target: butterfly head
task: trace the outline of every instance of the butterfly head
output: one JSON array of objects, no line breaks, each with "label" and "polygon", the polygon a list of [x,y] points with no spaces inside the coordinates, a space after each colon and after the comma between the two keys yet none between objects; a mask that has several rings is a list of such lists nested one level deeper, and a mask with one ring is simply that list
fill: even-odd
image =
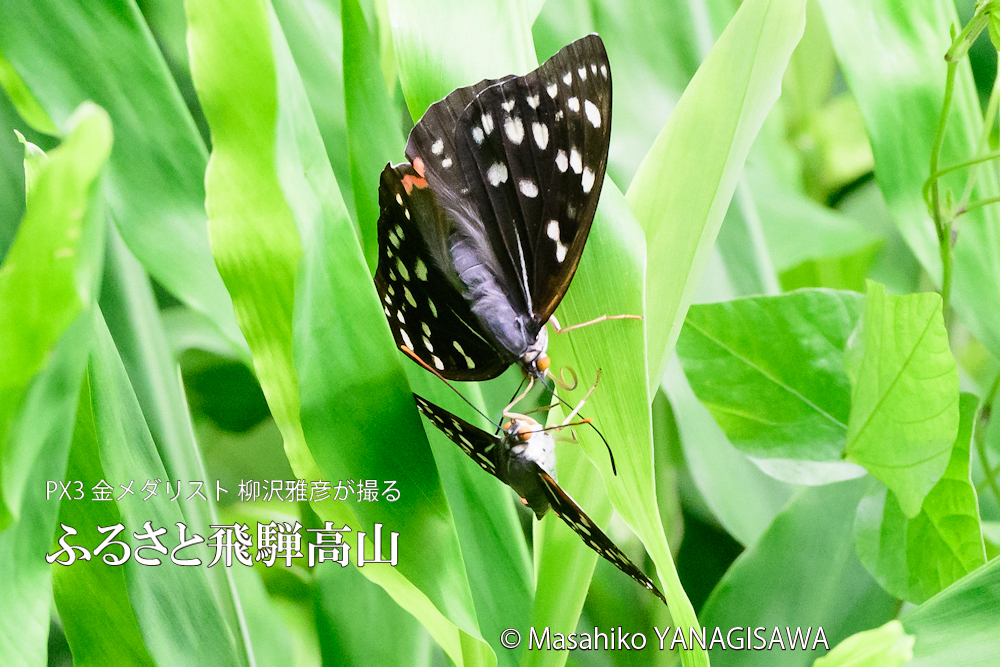
[{"label": "butterfly head", "polygon": [[548,473],[553,474],[555,463],[555,441],[550,431],[546,430],[544,426],[526,415],[517,415],[503,425],[505,447],[517,458],[531,460]]},{"label": "butterfly head", "polygon": [[548,338],[547,330],[543,327],[539,332],[533,343],[526,350],[519,361],[522,368],[527,375],[539,379],[543,378],[551,364],[550,359],[546,353]]}]

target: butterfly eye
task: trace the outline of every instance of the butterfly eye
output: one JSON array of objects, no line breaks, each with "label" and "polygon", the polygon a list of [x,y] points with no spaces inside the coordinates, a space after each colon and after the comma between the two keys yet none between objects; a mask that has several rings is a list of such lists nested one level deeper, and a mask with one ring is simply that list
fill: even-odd
[{"label": "butterfly eye", "polygon": [[539,370],[544,373],[550,366],[550,358],[546,355],[537,360],[537,366]]},{"label": "butterfly eye", "polygon": [[532,437],[533,431],[526,425],[521,427],[518,434],[520,442],[525,443]]}]

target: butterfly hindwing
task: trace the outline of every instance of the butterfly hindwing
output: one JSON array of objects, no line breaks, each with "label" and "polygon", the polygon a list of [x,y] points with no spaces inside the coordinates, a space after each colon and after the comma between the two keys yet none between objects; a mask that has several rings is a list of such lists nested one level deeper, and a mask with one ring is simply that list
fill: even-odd
[{"label": "butterfly hindwing", "polygon": [[510,359],[500,355],[471,312],[468,304],[434,259],[434,252],[446,251],[443,246],[433,249],[429,243],[444,242],[425,231],[441,224],[436,218],[442,214],[424,180],[407,164],[387,167],[383,172],[379,190],[380,216],[378,224],[379,262],[375,276],[376,286],[397,345],[408,347],[428,365],[450,378],[461,380],[480,380],[495,377],[509,365]]},{"label": "butterfly hindwing", "polygon": [[590,547],[620,570],[651,591],[666,604],[666,599],[649,577],[642,572],[584,512],[568,494],[544,471],[538,471],[553,510]]},{"label": "butterfly hindwing", "polygon": [[488,473],[499,478],[498,472],[499,438],[490,434],[443,409],[414,394],[415,401],[420,412],[457,445],[474,461]]}]

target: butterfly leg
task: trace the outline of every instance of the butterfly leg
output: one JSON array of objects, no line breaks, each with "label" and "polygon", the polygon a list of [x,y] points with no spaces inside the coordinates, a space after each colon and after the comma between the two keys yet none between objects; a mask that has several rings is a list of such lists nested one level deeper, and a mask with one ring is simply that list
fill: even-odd
[{"label": "butterfly leg", "polygon": [[519,402],[524,399],[533,387],[534,377],[530,375],[528,384],[525,390],[510,403],[503,411],[503,417],[510,419],[516,419],[524,421],[534,421],[525,415],[511,412],[511,409]]},{"label": "butterfly leg", "polygon": [[560,427],[562,428],[568,425],[577,415],[583,407],[590,396],[596,388],[600,380],[601,370],[598,369],[596,378],[594,383],[577,405],[564,420]]},{"label": "butterfly leg", "polygon": [[576,329],[578,329],[598,323],[611,320],[630,319],[641,320],[643,316],[626,314],[620,315],[604,315],[586,322],[568,326],[569,327],[561,327],[554,315],[550,316],[549,321],[558,335]]}]

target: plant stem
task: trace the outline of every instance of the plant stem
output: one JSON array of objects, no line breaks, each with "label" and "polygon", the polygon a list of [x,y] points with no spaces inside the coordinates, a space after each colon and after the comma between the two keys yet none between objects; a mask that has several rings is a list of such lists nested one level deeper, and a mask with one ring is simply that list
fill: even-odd
[{"label": "plant stem", "polygon": [[1000,196],[987,198],[970,203],[963,207],[956,209],[955,214],[956,217],[975,209],[991,204],[1000,202]]},{"label": "plant stem", "polygon": [[976,427],[974,439],[978,456],[986,477],[985,482],[991,489],[998,503],[1000,503],[1000,489],[996,477],[1000,469],[1000,465],[995,469],[991,467],[986,448],[984,431],[990,415],[993,403],[1000,388],[1000,373],[998,373],[984,399],[979,414],[979,423]]},{"label": "plant stem", "polygon": [[[946,219],[941,205],[940,178],[934,178],[930,187],[931,203],[931,212],[938,238],[942,265],[942,282],[941,292],[943,313],[947,314],[950,294],[952,271],[951,220]],[[947,77],[942,112],[932,150],[930,164],[930,174],[938,174],[941,151],[945,138],[948,117],[953,97],[958,62],[950,61],[947,64]]]}]

